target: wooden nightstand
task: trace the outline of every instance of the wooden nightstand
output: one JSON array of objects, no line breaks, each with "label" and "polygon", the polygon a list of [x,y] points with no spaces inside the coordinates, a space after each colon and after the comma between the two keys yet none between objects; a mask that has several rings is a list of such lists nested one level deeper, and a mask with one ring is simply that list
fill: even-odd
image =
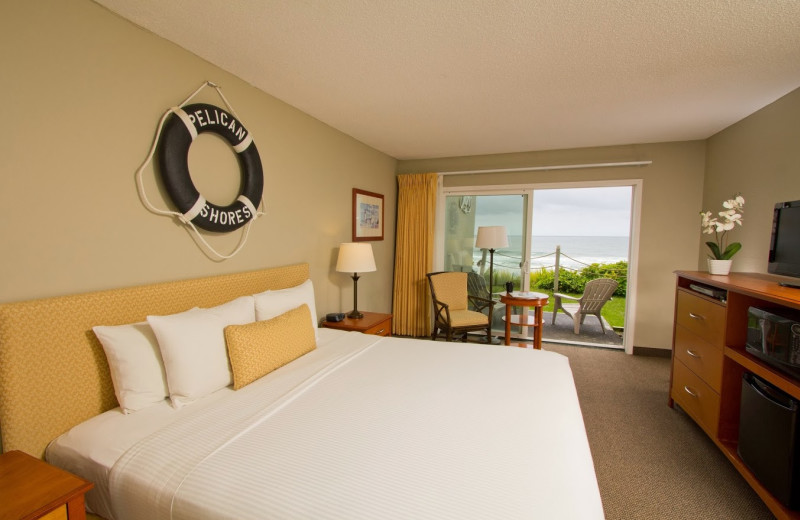
[{"label": "wooden nightstand", "polygon": [[345,317],[341,322],[332,322],[324,321],[322,324],[323,327],[348,331],[356,331],[368,334],[387,336],[391,336],[392,326],[392,314],[387,314],[361,311],[364,317],[360,319],[353,319]]},{"label": "wooden nightstand", "polygon": [[86,520],[84,494],[92,488],[93,484],[89,482],[20,451],[11,451],[0,455],[0,516],[0,520],[32,520],[36,519],[53,520]]}]

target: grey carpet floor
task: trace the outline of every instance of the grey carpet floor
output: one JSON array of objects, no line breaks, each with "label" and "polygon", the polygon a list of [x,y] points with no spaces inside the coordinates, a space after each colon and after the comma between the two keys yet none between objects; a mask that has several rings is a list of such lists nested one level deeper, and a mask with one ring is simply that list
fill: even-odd
[{"label": "grey carpet floor", "polygon": [[628,355],[618,350],[551,344],[545,344],[543,349],[561,353],[569,358],[575,380],[607,520],[626,519],[770,519],[774,517],[755,493],[703,431],[677,406],[673,410],[667,406],[670,365],[669,358]]}]

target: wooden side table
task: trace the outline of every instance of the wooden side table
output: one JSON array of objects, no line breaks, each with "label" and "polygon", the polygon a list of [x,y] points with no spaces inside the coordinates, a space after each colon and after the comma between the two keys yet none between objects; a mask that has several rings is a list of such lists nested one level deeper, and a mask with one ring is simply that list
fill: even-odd
[{"label": "wooden side table", "polygon": [[377,313],[362,311],[363,318],[355,319],[345,317],[342,321],[336,322],[323,321],[322,326],[328,328],[350,331],[355,331],[373,335],[390,336],[392,329],[392,314]]},{"label": "wooden side table", "polygon": [[0,520],[32,520],[36,519],[57,520],[86,520],[84,494],[92,488],[93,484],[72,474],[50,465],[21,451],[11,451],[0,455]]},{"label": "wooden side table", "polygon": [[[506,305],[505,326],[505,345],[510,345],[511,332],[509,327],[513,324],[528,327],[534,327],[533,340],[533,349],[541,349],[543,317],[543,307],[548,303],[548,295],[543,293],[527,292],[520,292],[516,291],[514,292],[501,295],[500,301]],[[523,307],[523,312],[518,315],[512,315],[512,306]],[[528,307],[534,307],[534,314],[532,317],[528,315]],[[524,343],[519,346],[525,346]]]}]

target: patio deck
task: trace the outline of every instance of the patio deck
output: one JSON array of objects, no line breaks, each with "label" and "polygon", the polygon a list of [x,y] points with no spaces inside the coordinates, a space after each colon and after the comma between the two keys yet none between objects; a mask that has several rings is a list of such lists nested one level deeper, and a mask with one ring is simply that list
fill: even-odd
[{"label": "patio deck", "polygon": [[[544,327],[542,332],[544,342],[553,342],[569,344],[593,344],[613,348],[623,348],[622,337],[614,331],[612,327],[604,319],[605,334],[601,328],[600,324],[595,316],[587,316],[581,326],[579,335],[574,334],[574,327],[572,319],[561,312],[557,313],[555,324],[551,324],[552,312],[543,312]],[[493,326],[496,335],[502,340],[504,323],[496,319]],[[512,327],[512,338],[521,338],[518,327]],[[529,336],[525,341],[532,341]]]},{"label": "patio deck", "polygon": [[555,324],[551,324],[552,313],[546,311],[543,316],[544,321],[543,334],[543,341],[551,341],[567,343],[591,343],[620,348],[623,346],[622,337],[614,331],[610,325],[604,319],[605,334],[601,328],[600,324],[595,316],[587,316],[580,328],[580,334],[574,334],[573,320],[562,312],[557,313]]}]

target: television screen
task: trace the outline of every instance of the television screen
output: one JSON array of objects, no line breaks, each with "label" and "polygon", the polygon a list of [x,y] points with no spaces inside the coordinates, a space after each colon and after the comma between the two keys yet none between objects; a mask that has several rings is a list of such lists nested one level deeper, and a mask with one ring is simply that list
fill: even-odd
[{"label": "television screen", "polygon": [[775,274],[800,277],[800,201],[777,203],[774,212],[772,235],[770,245],[768,272]]}]

